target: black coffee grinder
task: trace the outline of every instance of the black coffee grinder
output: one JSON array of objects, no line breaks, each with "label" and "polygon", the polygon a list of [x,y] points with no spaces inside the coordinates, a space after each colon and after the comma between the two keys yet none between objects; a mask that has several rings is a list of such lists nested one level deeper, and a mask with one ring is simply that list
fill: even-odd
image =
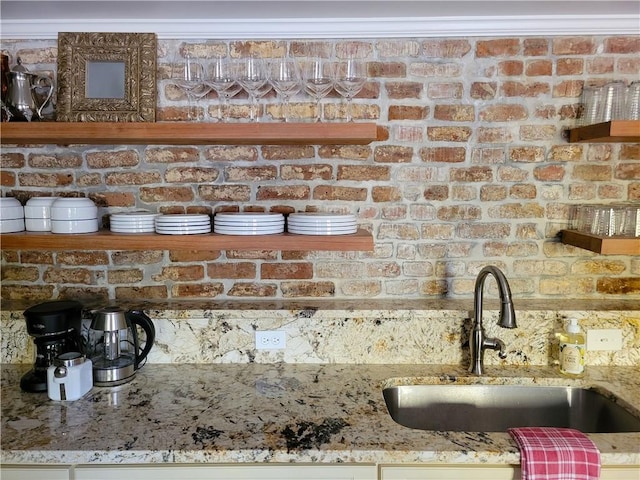
[{"label": "black coffee grinder", "polygon": [[20,382],[21,390],[29,392],[47,392],[47,368],[53,364],[58,355],[69,352],[77,352],[84,353],[84,343],[81,336],[82,318],[82,304],[75,301],[51,301],[36,305],[24,311],[28,334],[34,338],[36,355],[34,368],[22,377]]}]

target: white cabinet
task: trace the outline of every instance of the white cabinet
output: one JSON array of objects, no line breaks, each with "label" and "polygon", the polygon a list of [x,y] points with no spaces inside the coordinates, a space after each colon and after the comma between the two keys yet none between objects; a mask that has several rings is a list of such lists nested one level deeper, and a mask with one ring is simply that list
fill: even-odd
[{"label": "white cabinet", "polygon": [[[512,465],[425,465],[413,466],[389,465],[380,467],[380,480],[501,480],[521,480],[520,466]],[[629,465],[627,466],[602,466],[600,480],[640,480],[640,465]]]},{"label": "white cabinet", "polygon": [[319,464],[311,465],[289,464],[248,464],[220,465],[202,464],[174,465],[129,465],[79,466],[75,468],[74,480],[377,480],[377,471],[375,465],[345,465]]},{"label": "white cabinet", "polygon": [[3,465],[0,469],[0,478],[3,480],[70,480],[70,466],[66,466],[62,465],[58,466],[44,466],[36,465],[32,466],[26,465]]}]

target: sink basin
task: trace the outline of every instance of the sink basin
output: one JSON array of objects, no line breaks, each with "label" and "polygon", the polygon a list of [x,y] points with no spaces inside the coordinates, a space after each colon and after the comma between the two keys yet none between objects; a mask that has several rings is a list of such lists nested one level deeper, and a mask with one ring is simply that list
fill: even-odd
[{"label": "sink basin", "polygon": [[383,394],[389,412],[394,421],[409,428],[437,431],[458,431],[503,432],[512,427],[533,426],[568,427],[587,433],[622,432],[640,432],[640,420],[610,399],[592,389],[575,387],[491,385],[403,385],[384,388]]}]

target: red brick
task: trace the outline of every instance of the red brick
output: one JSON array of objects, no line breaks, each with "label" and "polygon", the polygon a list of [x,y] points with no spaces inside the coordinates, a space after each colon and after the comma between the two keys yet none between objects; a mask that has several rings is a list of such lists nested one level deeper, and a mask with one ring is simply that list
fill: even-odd
[{"label": "red brick", "polygon": [[541,162],[545,160],[545,152],[544,147],[528,146],[523,146],[521,147],[511,147],[509,151],[509,157],[511,161],[518,162]]},{"label": "red brick", "polygon": [[590,74],[595,74],[599,75],[603,74],[612,73],[614,70],[614,57],[607,57],[597,56],[599,57],[591,58],[587,59],[586,64],[586,72]]},{"label": "red brick", "polygon": [[526,119],[528,115],[525,107],[518,104],[500,104],[498,105],[493,105],[486,107],[480,111],[480,120],[491,122],[509,122]]},{"label": "red brick", "polygon": [[207,265],[207,276],[210,278],[235,279],[251,279],[256,278],[256,266],[254,263],[246,262],[231,262],[219,263],[211,263]]},{"label": "red brick", "polygon": [[640,37],[636,36],[631,37],[613,37],[605,39],[604,44],[604,53],[627,54],[640,53]]},{"label": "red brick", "polygon": [[384,181],[390,179],[390,170],[388,166],[353,165],[339,165],[337,173],[337,180],[346,180],[367,181],[371,180]]},{"label": "red brick", "polygon": [[493,238],[505,238],[509,236],[511,228],[509,223],[487,223],[475,222],[471,223],[459,223],[455,231],[460,238],[471,238],[480,239],[484,238],[488,239]]},{"label": "red brick", "polygon": [[552,75],[553,71],[553,66],[551,60],[544,60],[531,60],[527,62],[525,72],[527,76],[548,76]]},{"label": "red brick", "polygon": [[476,49],[476,57],[483,58],[481,57],[513,56],[520,53],[520,43],[519,39],[515,39],[503,38],[505,39],[487,40],[481,40],[477,42]]},{"label": "red brick", "polygon": [[640,163],[618,163],[615,168],[615,178],[622,180],[640,180]]},{"label": "red brick", "polygon": [[427,127],[427,137],[432,141],[467,142],[472,134],[472,129],[469,127],[453,127],[455,126],[447,127],[444,126],[440,127]]},{"label": "red brick", "polygon": [[356,201],[365,201],[367,197],[367,188],[334,186],[324,185],[313,188],[313,199],[320,200],[333,200]]},{"label": "red brick", "polygon": [[283,180],[312,180],[316,179],[325,180],[330,180],[333,176],[333,166],[326,164],[316,164],[312,165],[284,165],[280,167],[280,175]]},{"label": "red brick", "polygon": [[381,77],[390,78],[402,78],[406,77],[406,64],[402,62],[367,62],[367,73],[369,78]]},{"label": "red brick", "polygon": [[446,185],[432,185],[425,188],[423,195],[426,200],[446,200],[449,196],[449,187]]},{"label": "red brick", "polygon": [[437,104],[434,109],[434,119],[459,122],[472,122],[475,118],[475,109],[473,105],[451,105]]},{"label": "red brick", "polygon": [[467,55],[471,50],[471,45],[468,40],[458,39],[446,39],[442,40],[426,40],[422,42],[423,54],[425,57],[440,58],[461,58]]},{"label": "red brick", "polygon": [[207,160],[216,162],[225,161],[256,161],[258,158],[258,149],[253,146],[213,146],[205,150],[204,156]]},{"label": "red brick", "polygon": [[399,188],[390,186],[373,186],[371,192],[371,196],[373,201],[378,203],[383,202],[391,202],[400,201],[402,198],[402,194]]},{"label": "red brick", "polygon": [[144,202],[148,203],[163,202],[186,202],[193,201],[194,197],[193,190],[189,187],[142,187],[140,190],[140,199]]},{"label": "red brick", "polygon": [[419,99],[422,95],[424,86],[423,83],[417,82],[386,82],[385,85],[388,99]]},{"label": "red brick", "polygon": [[450,181],[457,182],[485,182],[493,180],[493,173],[491,168],[487,167],[471,167],[467,168],[450,168]]},{"label": "red brick", "polygon": [[74,179],[72,174],[62,173],[19,173],[18,176],[19,185],[22,187],[60,187],[72,185]]},{"label": "red brick", "polygon": [[548,165],[546,166],[536,167],[534,170],[534,176],[537,180],[542,181],[563,181],[566,171],[564,167],[560,165]]},{"label": "red brick", "polygon": [[552,46],[552,53],[555,55],[591,55],[596,53],[596,45],[594,39],[590,37],[558,37],[553,39]]},{"label": "red brick", "polygon": [[228,296],[237,297],[274,297],[277,292],[277,286],[274,284],[248,283],[235,283],[227,293]]},{"label": "red brick", "polygon": [[427,96],[431,99],[451,99],[449,98],[459,99],[463,97],[464,89],[463,84],[456,82],[429,82],[427,89]]},{"label": "red brick", "polygon": [[584,60],[580,58],[561,58],[557,60],[556,69],[556,74],[561,76],[566,75],[579,75],[583,73],[584,69]]},{"label": "red brick", "polygon": [[176,146],[174,147],[150,148],[145,151],[145,160],[150,163],[166,163],[189,162],[195,162],[199,161],[200,155],[199,150],[195,147],[188,147]]},{"label": "red brick", "polygon": [[489,100],[495,98],[498,90],[498,84],[495,82],[473,82],[471,86],[471,97],[477,99]]},{"label": "red brick", "polygon": [[462,147],[423,147],[420,151],[420,157],[423,162],[433,162],[456,163],[464,162],[466,158],[466,148]]},{"label": "red brick", "polygon": [[29,154],[28,161],[29,166],[36,168],[60,169],[65,168],[71,168],[76,169],[81,167],[83,161],[80,155],[72,153],[68,153],[62,154],[55,153],[51,154]]},{"label": "red brick", "polygon": [[333,282],[290,282],[286,281],[281,284],[282,295],[286,298],[305,297],[333,297],[335,294],[335,286]]},{"label": "red brick", "polygon": [[332,159],[357,160],[368,160],[371,156],[372,150],[370,146],[364,145],[324,145],[319,148],[318,152],[319,158]]},{"label": "red brick", "polygon": [[217,169],[202,167],[174,167],[166,170],[164,176],[165,181],[168,183],[201,183],[214,182],[218,177],[219,173]]},{"label": "red brick", "polygon": [[212,201],[216,202],[220,201],[241,202],[248,202],[251,198],[251,188],[246,185],[200,185],[198,188],[198,195],[200,199],[207,201]]},{"label": "red brick", "polygon": [[502,83],[500,90],[502,96],[507,97],[534,97],[546,95],[550,92],[550,88],[549,84],[542,82],[535,82],[527,83],[512,81],[506,81]]},{"label": "red brick", "polygon": [[389,145],[383,145],[375,148],[374,153],[374,161],[380,163],[410,163],[413,158],[413,148],[409,147]]},{"label": "red brick", "polygon": [[144,185],[154,183],[161,183],[161,177],[159,172],[151,171],[143,171],[141,172],[129,171],[127,172],[112,172],[105,175],[105,184],[110,185]]},{"label": "red brick", "polygon": [[524,65],[522,61],[518,60],[507,60],[499,62],[498,66],[498,70],[501,76],[520,76],[524,71]]},{"label": "red brick", "polygon": [[529,56],[545,56],[548,54],[549,44],[549,40],[542,38],[527,38],[523,40],[524,55]]},{"label": "red brick", "polygon": [[261,266],[260,275],[262,279],[309,279],[313,278],[313,265],[310,263],[301,263],[298,262],[294,263],[263,263]]},{"label": "red brick", "polygon": [[262,155],[265,160],[295,160],[313,158],[315,154],[313,146],[263,146],[261,149]]},{"label": "red brick", "polygon": [[224,292],[224,283],[209,283],[199,282],[194,284],[176,284],[172,286],[171,292],[172,298],[213,298],[222,295]]},{"label": "red brick", "polygon": [[[225,181],[238,182],[236,181],[249,182],[257,182],[267,180],[273,180],[277,178],[277,168],[274,166],[256,166],[244,167],[234,166],[232,167],[226,167],[224,171]],[[208,180],[197,180],[190,182],[186,181],[185,183],[202,183]],[[216,179],[214,178],[207,181],[212,181]]]},{"label": "red brick", "polygon": [[430,109],[426,106],[414,106],[394,105],[390,105],[388,111],[388,116],[389,120],[421,120],[426,118]]},{"label": "red brick", "polygon": [[256,200],[260,201],[269,200],[301,200],[308,199],[310,195],[310,187],[306,185],[291,185],[287,186],[265,186],[259,187],[256,196]]},{"label": "red brick", "polygon": [[133,150],[125,150],[123,151],[110,151],[90,152],[86,154],[86,163],[89,168],[101,169],[110,168],[139,166],[140,160],[137,152]]}]

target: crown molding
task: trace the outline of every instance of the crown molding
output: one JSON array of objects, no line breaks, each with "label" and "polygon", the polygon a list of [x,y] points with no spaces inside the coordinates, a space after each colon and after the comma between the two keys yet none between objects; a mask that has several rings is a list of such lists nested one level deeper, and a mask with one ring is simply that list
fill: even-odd
[{"label": "crown molding", "polygon": [[364,38],[458,37],[551,36],[586,35],[639,35],[639,17],[627,15],[542,15],[496,16],[465,16],[426,18],[290,18],[246,19],[131,19],[24,19],[2,20],[0,37],[4,40],[15,39],[57,39],[58,32],[121,32],[132,33],[155,32],[160,39],[255,39]]}]

